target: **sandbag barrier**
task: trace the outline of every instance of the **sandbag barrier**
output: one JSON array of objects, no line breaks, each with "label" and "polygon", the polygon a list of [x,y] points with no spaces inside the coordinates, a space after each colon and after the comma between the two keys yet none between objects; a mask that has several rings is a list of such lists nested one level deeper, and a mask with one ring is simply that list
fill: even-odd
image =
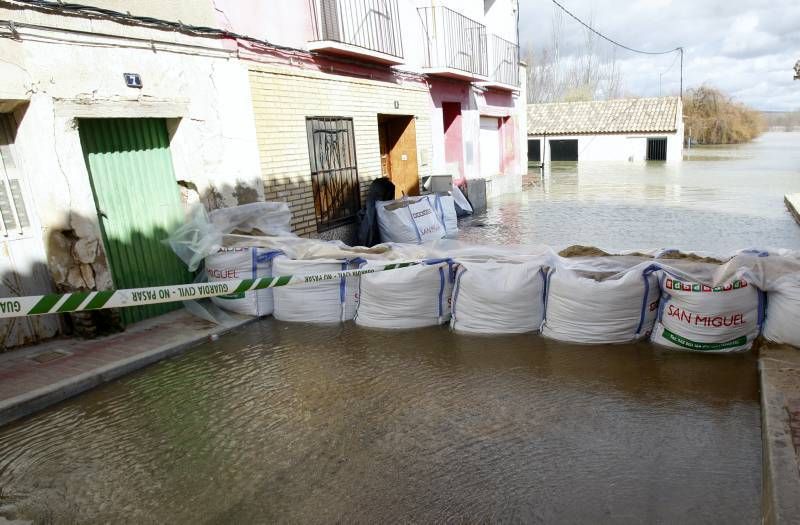
[{"label": "sandbag barrier", "polygon": [[[740,252],[727,263],[665,261],[642,256],[585,258],[580,262],[555,255],[552,251],[535,255],[484,252],[479,246],[453,250],[453,257],[392,262],[350,256],[331,260],[297,259],[287,256],[273,258],[274,250],[264,257],[292,269],[284,275],[169,286],[0,299],[0,318],[5,318],[193,300],[208,297],[239,296],[273,288],[296,287],[297,291],[330,288],[325,300],[330,311],[315,319],[303,293],[290,294],[297,307],[284,320],[306,322],[338,322],[355,319],[358,325],[405,329],[449,323],[455,332],[498,334],[542,331],[543,336],[574,343],[621,343],[646,339],[663,346],[702,352],[730,352],[750,349],[754,339],[763,333],[767,339],[800,347],[800,258],[794,253],[787,257]],[[342,271],[302,272],[324,263]],[[429,246],[428,253],[442,254],[441,246]],[[396,269],[379,279],[370,275]],[[251,264],[259,262],[257,252],[251,252]],[[370,293],[363,293],[364,282],[370,286]],[[402,301],[402,312],[392,309]]]}]

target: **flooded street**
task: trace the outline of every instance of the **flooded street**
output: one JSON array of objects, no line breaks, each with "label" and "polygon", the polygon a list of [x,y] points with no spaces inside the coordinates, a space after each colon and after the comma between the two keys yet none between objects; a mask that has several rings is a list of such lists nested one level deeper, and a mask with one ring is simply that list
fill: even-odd
[{"label": "flooded street", "polygon": [[529,176],[529,185],[522,194],[509,195],[496,200],[487,212],[473,218],[472,223],[479,226],[461,237],[476,242],[514,243],[538,242],[561,248],[574,244],[593,245],[610,251],[627,249],[666,248],[727,253],[740,248],[800,248],[800,230],[783,203],[784,194],[800,191],[800,132],[788,133],[767,133],[752,143],[732,146],[692,147],[683,163],[558,162],[548,165],[543,178],[537,168]]},{"label": "flooded street", "polygon": [[[269,318],[0,429],[0,515],[43,522],[186,523],[513,521],[557,523],[759,523],[761,512],[761,437],[756,360],[753,355],[701,355],[660,350],[648,344],[595,347],[559,343],[536,336],[470,337],[453,334],[445,327],[399,332],[368,330],[351,324],[323,327],[282,323]],[[746,146],[694,149],[684,165],[589,164],[556,166],[523,193],[499,199],[464,232],[463,238],[477,242],[589,244],[611,250],[659,247],[722,251],[751,246],[800,247],[800,230],[782,204],[783,193],[800,190],[800,134],[777,134]]]}]

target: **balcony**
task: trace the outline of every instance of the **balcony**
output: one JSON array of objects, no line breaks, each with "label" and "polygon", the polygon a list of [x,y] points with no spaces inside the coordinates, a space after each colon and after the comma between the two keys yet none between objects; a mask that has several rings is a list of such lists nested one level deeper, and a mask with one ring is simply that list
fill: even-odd
[{"label": "balcony", "polygon": [[308,43],[309,50],[342,56],[346,56],[388,65],[396,65],[404,63],[400,26],[398,0],[311,0],[311,5],[314,30],[314,40]]},{"label": "balcony", "polygon": [[488,81],[478,83],[479,86],[491,89],[507,91],[519,91],[520,82],[519,71],[519,45],[499,37],[496,35],[491,35],[489,50],[490,62],[490,73]]},{"label": "balcony", "polygon": [[424,70],[425,74],[446,77],[469,81],[488,81],[487,50],[486,30],[485,26],[457,12],[443,6],[418,8],[426,40],[425,53],[426,64]]}]

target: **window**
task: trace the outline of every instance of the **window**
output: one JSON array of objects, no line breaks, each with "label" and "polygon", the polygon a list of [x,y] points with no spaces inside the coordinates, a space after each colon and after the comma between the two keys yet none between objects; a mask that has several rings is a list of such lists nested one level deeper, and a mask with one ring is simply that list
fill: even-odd
[{"label": "window", "polygon": [[0,114],[0,239],[8,239],[9,237],[22,235],[25,229],[29,227],[30,223],[22,193],[22,185],[21,176],[14,159],[13,142],[13,122],[10,114]]},{"label": "window", "polygon": [[312,184],[318,231],[323,231],[354,222],[360,206],[360,191],[356,158],[355,142],[352,118],[332,117],[308,117],[306,121]]}]

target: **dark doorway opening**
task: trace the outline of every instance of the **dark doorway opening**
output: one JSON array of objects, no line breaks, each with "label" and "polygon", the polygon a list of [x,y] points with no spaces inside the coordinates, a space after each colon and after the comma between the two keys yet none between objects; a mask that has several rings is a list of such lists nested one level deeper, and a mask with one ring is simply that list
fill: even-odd
[{"label": "dark doorway opening", "polygon": [[667,156],[666,150],[667,150],[667,138],[647,138],[647,160],[665,161]]},{"label": "dark doorway opening", "polygon": [[529,162],[541,162],[540,139],[529,139],[528,142],[528,158],[527,156]]},{"label": "dark doorway opening", "polygon": [[549,140],[550,154],[550,161],[578,161],[578,140]]}]

